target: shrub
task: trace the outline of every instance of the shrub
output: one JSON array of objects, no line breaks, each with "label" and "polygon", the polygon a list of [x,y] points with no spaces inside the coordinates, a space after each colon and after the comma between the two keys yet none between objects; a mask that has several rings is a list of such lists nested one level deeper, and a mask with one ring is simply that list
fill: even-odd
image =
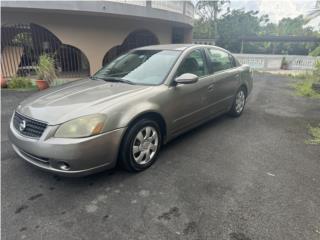
[{"label": "shrub", "polygon": [[317,60],[315,64],[315,70],[313,72],[313,76],[314,74],[315,81],[320,82],[320,60]]},{"label": "shrub", "polygon": [[14,89],[21,88],[32,88],[32,83],[30,79],[23,77],[13,77],[9,82],[8,80],[7,86],[8,84],[8,88]]},{"label": "shrub", "polygon": [[55,70],[55,62],[53,58],[46,54],[44,54],[39,57],[39,61],[38,65],[37,70],[38,79],[48,81],[46,82],[50,85],[53,82],[55,78],[57,78]]},{"label": "shrub", "polygon": [[320,144],[320,123],[318,127],[314,127],[310,126],[308,127],[308,131],[310,135],[313,138],[308,140],[307,139],[306,143],[311,144]]},{"label": "shrub", "polygon": [[320,98],[320,93],[316,90],[315,85],[320,83],[320,61],[316,61],[315,65],[315,69],[311,72],[300,73],[295,75],[294,78],[297,78],[303,80],[293,84],[293,85],[298,95],[303,96],[314,98]]}]

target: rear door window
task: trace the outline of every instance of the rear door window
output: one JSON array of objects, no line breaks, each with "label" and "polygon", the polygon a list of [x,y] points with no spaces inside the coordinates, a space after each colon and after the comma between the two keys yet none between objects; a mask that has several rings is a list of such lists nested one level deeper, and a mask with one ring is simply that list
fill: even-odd
[{"label": "rear door window", "polygon": [[223,51],[211,48],[209,48],[207,52],[208,57],[209,73],[212,74],[216,72],[226,70],[234,67],[235,65],[233,57],[229,54]]}]

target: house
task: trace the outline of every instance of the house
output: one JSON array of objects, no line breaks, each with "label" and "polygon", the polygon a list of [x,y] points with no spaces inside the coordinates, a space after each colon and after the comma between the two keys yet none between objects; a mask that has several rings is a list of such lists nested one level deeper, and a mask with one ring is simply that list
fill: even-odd
[{"label": "house", "polygon": [[16,75],[27,75],[31,76],[35,74],[37,63],[40,55],[46,53],[54,57],[58,75],[64,77],[80,77],[92,74],[116,57],[129,50],[141,46],[157,44],[180,43],[192,43],[192,33],[194,6],[191,1],[129,1],[125,0],[113,1],[103,1],[2,1],[1,46],[1,60],[2,75],[7,78]]}]

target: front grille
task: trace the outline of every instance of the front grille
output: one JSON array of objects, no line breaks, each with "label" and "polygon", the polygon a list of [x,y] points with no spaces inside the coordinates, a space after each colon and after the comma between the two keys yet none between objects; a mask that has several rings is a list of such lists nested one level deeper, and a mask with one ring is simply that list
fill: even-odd
[{"label": "front grille", "polygon": [[47,126],[47,124],[46,123],[31,119],[24,116],[16,112],[14,113],[13,124],[16,130],[20,133],[25,136],[36,138],[40,138],[44,131]]}]

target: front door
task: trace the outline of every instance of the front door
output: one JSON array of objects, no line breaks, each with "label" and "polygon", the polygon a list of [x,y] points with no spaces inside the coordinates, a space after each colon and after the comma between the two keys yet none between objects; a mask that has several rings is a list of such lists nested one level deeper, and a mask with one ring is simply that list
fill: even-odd
[{"label": "front door", "polygon": [[173,135],[177,134],[191,127],[201,121],[205,119],[207,115],[208,95],[208,88],[211,82],[207,75],[207,67],[203,50],[198,49],[191,52],[185,59],[181,64],[177,71],[176,77],[186,73],[191,73],[197,75],[199,78],[198,82],[191,84],[179,84],[170,88],[169,98],[171,99],[169,108],[171,113],[172,129],[169,129]]}]

